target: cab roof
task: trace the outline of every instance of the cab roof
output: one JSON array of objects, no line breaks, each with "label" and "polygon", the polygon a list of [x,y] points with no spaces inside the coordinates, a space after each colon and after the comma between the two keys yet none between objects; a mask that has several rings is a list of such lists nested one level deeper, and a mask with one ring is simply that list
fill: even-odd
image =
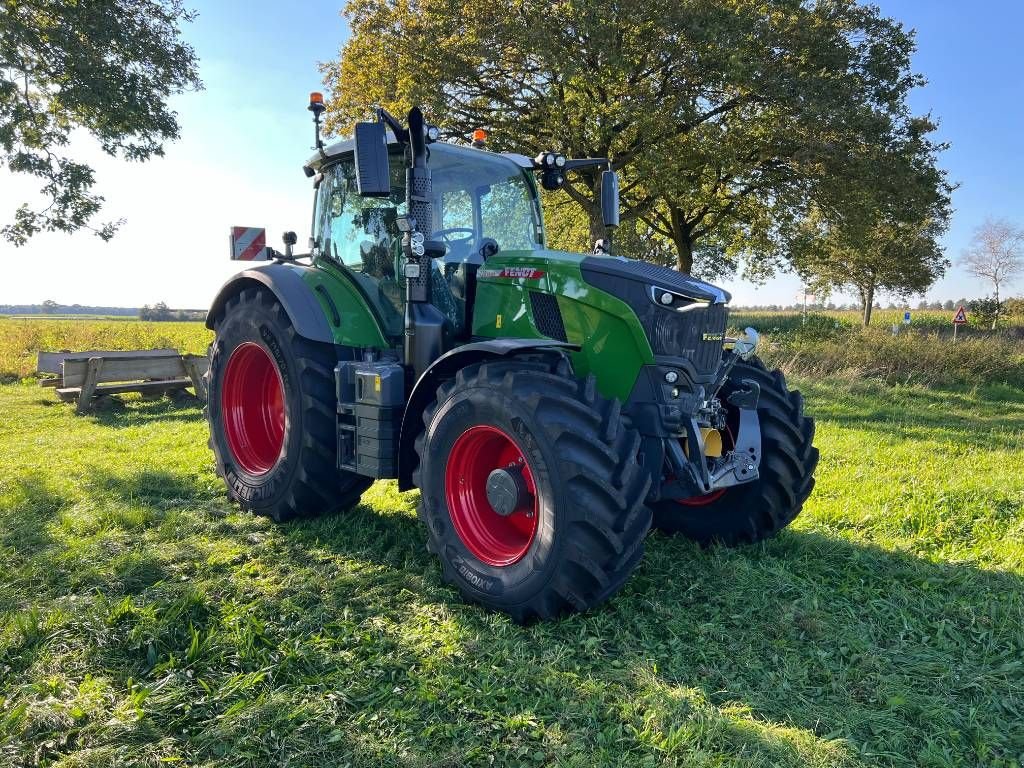
[{"label": "cab roof", "polygon": [[[346,154],[354,151],[355,143],[354,138],[347,138],[324,147],[322,151],[314,154],[303,168],[307,176],[312,176],[324,166]],[[497,153],[486,150],[448,142],[436,142],[428,145],[428,149],[435,144],[441,144],[457,153],[465,153],[468,159],[474,155],[501,156],[513,161],[522,168],[529,170],[533,169],[533,161],[525,156],[517,153]],[[387,134],[388,146],[399,145],[393,134],[390,130]]]}]

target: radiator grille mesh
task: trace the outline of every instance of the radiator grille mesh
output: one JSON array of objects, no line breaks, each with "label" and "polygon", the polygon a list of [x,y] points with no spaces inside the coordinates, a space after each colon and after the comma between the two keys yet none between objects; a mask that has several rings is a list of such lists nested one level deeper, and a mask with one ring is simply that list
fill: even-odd
[{"label": "radiator grille mesh", "polygon": [[531,307],[535,326],[541,334],[562,342],[567,341],[563,318],[559,309],[556,296],[536,291],[530,291]]}]

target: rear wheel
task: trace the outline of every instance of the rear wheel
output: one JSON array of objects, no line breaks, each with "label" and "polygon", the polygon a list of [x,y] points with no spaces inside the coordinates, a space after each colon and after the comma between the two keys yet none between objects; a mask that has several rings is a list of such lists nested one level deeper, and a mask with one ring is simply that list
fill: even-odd
[{"label": "rear wheel", "polygon": [[456,586],[467,599],[507,613],[520,622],[589,609],[617,592],[640,560],[651,514],[643,505],[650,480],[638,465],[639,434],[623,426],[618,403],[598,396],[593,378],[581,382],[573,376],[567,361],[529,361],[517,359],[470,365],[439,389],[436,401],[424,412],[425,430],[415,442],[420,463],[413,478],[421,490],[420,514],[428,528],[428,548],[441,559],[445,579]]},{"label": "rear wheel", "polygon": [[228,300],[223,313],[215,319],[216,336],[210,352],[211,361],[207,377],[208,399],[206,411],[211,431],[210,445],[215,455],[217,471],[242,507],[280,522],[353,506],[372,480],[337,470],[336,409],[333,373],[336,355],[332,346],[312,342],[297,335],[286,312],[270,293],[253,287]]},{"label": "rear wheel", "polygon": [[[814,486],[813,474],[820,454],[813,445],[814,421],[803,414],[803,399],[799,392],[789,390],[781,371],[769,371],[758,358],[736,363],[721,393],[723,399],[738,388],[742,379],[757,381],[761,389],[757,411],[760,422],[762,446],[758,480],[681,501],[665,500],[653,504],[655,527],[669,533],[678,533],[704,544],[716,542],[731,545],[770,538],[796,518]],[[723,437],[726,449],[731,447],[732,434],[728,429]]]}]

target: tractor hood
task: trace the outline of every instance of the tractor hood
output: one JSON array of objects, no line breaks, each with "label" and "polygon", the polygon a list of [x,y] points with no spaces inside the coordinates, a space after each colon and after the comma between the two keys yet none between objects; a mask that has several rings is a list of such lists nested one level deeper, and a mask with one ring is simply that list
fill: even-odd
[{"label": "tractor hood", "polygon": [[634,312],[650,344],[651,350],[659,361],[679,361],[694,383],[707,383],[713,380],[721,360],[728,317],[727,303],[731,297],[727,292],[715,286],[668,268],[626,258],[592,256],[584,258],[580,264],[580,271],[585,282],[625,302]]},{"label": "tractor hood", "polygon": [[618,280],[638,281],[644,283],[654,289],[660,288],[667,292],[691,301],[718,304],[727,304],[732,297],[729,293],[715,286],[672,269],[633,259],[623,257],[593,256],[584,259],[580,265],[586,282],[597,285],[590,276],[594,276],[601,283]]}]

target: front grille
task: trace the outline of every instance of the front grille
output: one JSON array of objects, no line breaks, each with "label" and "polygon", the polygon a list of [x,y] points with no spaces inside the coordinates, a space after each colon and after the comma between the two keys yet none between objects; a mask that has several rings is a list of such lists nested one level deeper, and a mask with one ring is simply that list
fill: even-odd
[{"label": "front grille", "polygon": [[703,373],[714,371],[719,365],[723,347],[728,311],[725,305],[713,304],[706,307],[683,312],[658,307],[653,314],[653,322],[649,332],[652,349],[655,354],[687,358],[691,360],[698,372]]},{"label": "front grille", "polygon": [[536,291],[530,291],[530,300],[534,323],[540,333],[550,338],[563,342],[567,341],[566,333],[562,316],[555,295]]}]

